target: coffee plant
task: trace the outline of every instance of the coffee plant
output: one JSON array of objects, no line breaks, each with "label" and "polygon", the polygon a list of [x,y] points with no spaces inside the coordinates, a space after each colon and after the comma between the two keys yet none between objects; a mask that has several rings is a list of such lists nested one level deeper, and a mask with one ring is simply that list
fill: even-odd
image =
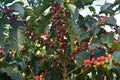
[{"label": "coffee plant", "polygon": [[[22,0],[18,1],[19,0],[0,0],[0,80],[119,80],[120,78],[120,26],[116,24],[117,20],[113,17],[120,12],[120,0],[115,0],[114,4],[106,2],[100,6],[100,12],[96,14],[96,9],[91,5],[96,0],[25,0],[27,1]],[[92,15],[83,16],[80,12],[80,10],[84,10],[86,6],[91,11]]]}]

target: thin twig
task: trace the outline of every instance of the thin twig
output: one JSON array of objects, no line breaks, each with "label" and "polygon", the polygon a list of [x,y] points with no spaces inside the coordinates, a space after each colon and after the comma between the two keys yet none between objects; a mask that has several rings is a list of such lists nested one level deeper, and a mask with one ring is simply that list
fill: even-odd
[{"label": "thin twig", "polygon": [[76,76],[76,78],[80,76],[89,70],[90,69],[86,69],[86,70],[80,73]]},{"label": "thin twig", "polygon": [[67,73],[67,76],[71,75],[70,74],[78,69],[78,67],[77,67],[73,69]]}]

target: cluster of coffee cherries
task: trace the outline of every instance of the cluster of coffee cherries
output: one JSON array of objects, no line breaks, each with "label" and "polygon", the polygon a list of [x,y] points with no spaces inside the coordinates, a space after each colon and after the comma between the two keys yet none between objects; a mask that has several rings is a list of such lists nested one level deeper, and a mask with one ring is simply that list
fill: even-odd
[{"label": "cluster of coffee cherries", "polygon": [[35,36],[36,36],[35,32],[28,30],[25,32],[25,34],[28,38],[29,36],[30,41],[34,41],[35,40]]},{"label": "cluster of coffee cherries", "polygon": [[0,55],[3,55],[4,53],[4,49],[1,45],[0,47]]},{"label": "cluster of coffee cherries", "polygon": [[109,62],[112,57],[112,56],[113,55],[109,54],[106,56],[101,56],[97,58],[88,59],[84,60],[84,62],[83,67],[86,68],[84,69],[89,68],[93,66],[94,67],[103,66]]},{"label": "cluster of coffee cherries", "polygon": [[[13,12],[15,11],[10,8],[5,6],[3,9],[3,12],[6,16],[7,14],[7,19],[10,21],[14,21],[18,20],[18,15]],[[24,18],[23,20],[19,20],[22,21],[27,27],[28,25],[28,20],[27,22]]]},{"label": "cluster of coffee cherries", "polygon": [[35,78],[31,80],[45,80],[44,76],[45,78],[45,74],[46,75],[49,73],[47,69],[44,73],[43,71],[40,75],[35,76]]},{"label": "cluster of coffee cherries", "polygon": [[[50,35],[46,33],[41,33],[41,34],[38,39],[39,43],[44,45],[48,44],[49,37]],[[49,42],[49,44],[50,44],[50,43]]]},{"label": "cluster of coffee cherries", "polygon": [[98,19],[98,22],[102,24],[103,25],[107,24],[106,23],[105,19],[109,17],[107,16],[103,16],[103,18]]},{"label": "cluster of coffee cherries", "polygon": [[57,25],[62,26],[67,26],[65,24],[67,23],[66,19],[67,19],[68,16],[69,18],[69,11],[66,10],[64,6],[61,5],[55,1],[54,1],[53,5],[51,9],[51,13],[53,14],[52,19],[53,19],[52,26],[59,26]]},{"label": "cluster of coffee cherries", "polygon": [[[70,15],[68,10],[66,10],[66,9],[62,4],[61,6],[58,2],[54,1],[53,4],[52,8],[51,9],[51,13],[53,14],[52,17],[53,21],[52,19],[52,27],[50,27],[55,29],[55,31],[56,32],[52,33],[56,35],[51,37],[53,38],[52,41],[53,41],[57,40],[56,44],[58,44],[57,48],[65,50],[67,50],[68,46],[68,33],[66,29],[66,28],[68,24],[67,23],[68,21],[67,20]],[[62,50],[58,50],[58,53],[62,52],[60,51]]]},{"label": "cluster of coffee cherries", "polygon": [[89,46],[87,42],[82,42],[81,45],[79,45],[78,40],[79,39],[75,39],[74,42],[75,47],[73,52],[72,55],[72,60],[74,61],[76,58],[76,54],[79,52],[88,50]]}]

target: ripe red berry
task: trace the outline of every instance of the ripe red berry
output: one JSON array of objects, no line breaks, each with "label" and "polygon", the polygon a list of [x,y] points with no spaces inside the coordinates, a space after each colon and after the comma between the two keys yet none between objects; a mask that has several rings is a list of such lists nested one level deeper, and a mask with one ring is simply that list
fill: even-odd
[{"label": "ripe red berry", "polygon": [[32,32],[28,30],[24,33],[27,35],[30,35],[31,33]]},{"label": "ripe red berry", "polygon": [[116,43],[120,43],[120,41],[119,40],[115,40],[112,42]]},{"label": "ripe red berry", "polygon": [[114,52],[115,50],[115,48],[111,48],[111,50],[109,51]]},{"label": "ripe red berry", "polygon": [[85,50],[87,50],[89,45],[88,44],[87,42],[82,42],[81,47]]},{"label": "ripe red berry", "polygon": [[112,56],[113,55],[109,54],[107,56],[109,61],[112,57]]},{"label": "ripe red berry", "polygon": [[7,18],[11,21],[14,20],[17,20],[18,16],[14,14],[13,14]]},{"label": "ripe red berry", "polygon": [[97,62],[101,61],[101,58],[99,56],[97,59]]},{"label": "ripe red berry", "polygon": [[21,53],[23,56],[26,52],[26,49],[24,47],[21,51]]},{"label": "ripe red berry", "polygon": [[9,13],[13,11],[9,8],[7,7],[3,9],[4,14],[5,13]]},{"label": "ripe red berry", "polygon": [[57,1],[54,1],[53,4],[54,7],[57,7],[59,5]]},{"label": "ripe red berry", "polygon": [[101,61],[101,65],[104,65],[105,63],[105,61]]},{"label": "ripe red berry", "polygon": [[96,61],[96,66],[100,66],[101,64],[102,63],[98,61],[97,63]]},{"label": "ripe red berry", "polygon": [[101,57],[101,61],[105,61],[105,56],[101,56],[100,59]]},{"label": "ripe red berry", "polygon": [[22,21],[27,27],[28,25],[28,20],[27,22],[24,18]]},{"label": "ripe red berry", "polygon": [[91,28],[87,28],[86,32],[91,32],[93,30]]},{"label": "ripe red berry", "polygon": [[1,45],[0,47],[0,55],[3,55],[4,51],[4,49]]}]

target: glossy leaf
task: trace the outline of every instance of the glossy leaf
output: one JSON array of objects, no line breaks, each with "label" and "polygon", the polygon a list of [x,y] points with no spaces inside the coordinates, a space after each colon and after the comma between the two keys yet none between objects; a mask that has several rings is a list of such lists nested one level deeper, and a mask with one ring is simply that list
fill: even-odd
[{"label": "glossy leaf", "polygon": [[76,24],[76,20],[78,20],[79,14],[78,8],[74,5],[72,4],[68,4],[68,7],[71,13],[71,17],[72,27],[74,31],[76,34],[80,34],[80,29],[77,23]]},{"label": "glossy leaf", "polygon": [[34,56],[33,55],[30,63],[32,66],[34,73],[34,74],[38,74],[40,69],[41,62],[39,58],[39,57]]},{"label": "glossy leaf", "polygon": [[114,34],[112,33],[108,34],[105,34],[102,38],[101,37],[102,43],[106,44],[107,43],[109,47],[111,46],[114,39]]},{"label": "glossy leaf", "polygon": [[101,6],[100,10],[101,8],[101,11],[105,11],[106,10],[111,6],[111,3],[106,3],[102,6]]},{"label": "glossy leaf", "polygon": [[25,80],[17,69],[18,68],[11,67],[7,67],[5,68],[1,68],[2,73],[7,73],[8,77],[9,76],[14,80]]},{"label": "glossy leaf", "polygon": [[52,80],[50,79],[55,80],[61,80],[61,76],[59,71],[55,70],[53,70],[48,74],[47,75],[45,78],[45,80]]},{"label": "glossy leaf", "polygon": [[26,67],[26,65],[24,59],[25,58],[16,57],[15,60],[16,62],[20,68],[20,69],[24,71]]},{"label": "glossy leaf", "polygon": [[84,62],[84,60],[89,59],[90,55],[90,53],[83,51],[81,52],[79,52],[76,56],[76,63],[78,66],[82,66]]},{"label": "glossy leaf", "polygon": [[93,6],[89,6],[89,10],[94,13],[95,13],[95,8]]},{"label": "glossy leaf", "polygon": [[94,53],[94,57],[97,58],[101,56],[105,56],[105,49],[96,49]]},{"label": "glossy leaf", "polygon": [[0,2],[5,2],[7,5],[7,3],[11,3],[15,0],[0,0]]},{"label": "glossy leaf", "polygon": [[14,4],[10,6],[12,10],[16,11],[17,12],[22,16],[24,16],[25,11],[24,10],[23,6],[19,4],[15,3]]},{"label": "glossy leaf", "polygon": [[120,51],[115,51],[113,54],[112,59],[114,62],[119,63],[120,63]]},{"label": "glossy leaf", "polygon": [[116,25],[116,19],[112,16],[106,19],[106,23],[110,25]]},{"label": "glossy leaf", "polygon": [[19,52],[21,50],[24,38],[25,28],[23,22],[19,21],[12,21],[10,25],[11,25],[11,29],[9,31],[10,44],[13,49],[17,49]]}]

